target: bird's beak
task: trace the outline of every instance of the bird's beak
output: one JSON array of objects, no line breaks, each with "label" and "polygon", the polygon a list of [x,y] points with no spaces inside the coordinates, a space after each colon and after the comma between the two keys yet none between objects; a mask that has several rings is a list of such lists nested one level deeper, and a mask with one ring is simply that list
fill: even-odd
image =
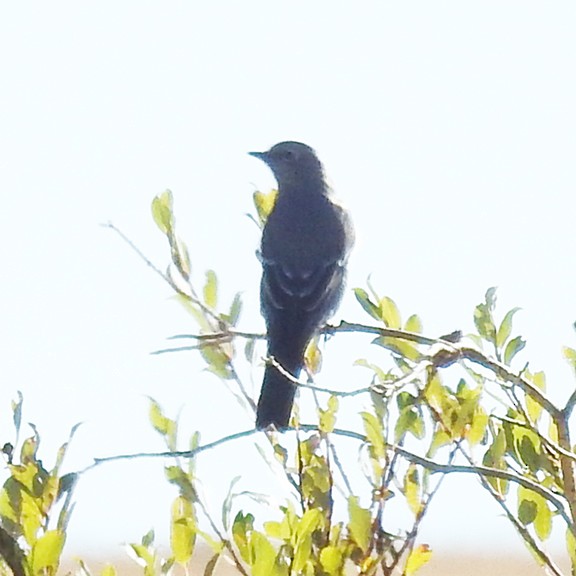
[{"label": "bird's beak", "polygon": [[248,152],[248,154],[265,162],[267,161],[267,153],[265,152]]}]

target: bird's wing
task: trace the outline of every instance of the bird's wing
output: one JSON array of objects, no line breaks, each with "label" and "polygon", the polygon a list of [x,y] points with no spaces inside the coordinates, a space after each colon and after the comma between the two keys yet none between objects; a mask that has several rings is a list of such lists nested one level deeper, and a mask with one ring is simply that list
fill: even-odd
[{"label": "bird's wing", "polygon": [[281,309],[295,308],[307,312],[313,312],[323,305],[332,301],[332,296],[337,293],[340,289],[344,272],[344,263],[339,260],[332,260],[316,268],[304,269],[287,266],[271,260],[262,260],[264,271],[262,282],[263,291],[268,301],[274,308]]}]

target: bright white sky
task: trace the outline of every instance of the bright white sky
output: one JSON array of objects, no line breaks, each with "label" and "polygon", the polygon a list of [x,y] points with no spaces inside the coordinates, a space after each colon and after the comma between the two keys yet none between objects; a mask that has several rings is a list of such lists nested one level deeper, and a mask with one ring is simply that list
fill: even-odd
[{"label": "bright white sky", "polygon": [[[196,331],[192,321],[170,297],[172,292],[101,222],[113,221],[161,268],[168,262],[167,245],[151,220],[151,198],[168,187],[174,192],[180,233],[189,244],[196,280],[211,266],[219,273],[227,298],[238,289],[247,301],[240,327],[250,331],[264,328],[258,310],[257,230],[246,217],[254,188],[267,189],[274,183],[265,166],[245,154],[287,139],[302,140],[318,150],[339,195],[352,211],[358,238],[350,267],[349,287],[364,286],[369,273],[378,289],[396,300],[404,314],[419,313],[430,336],[472,327],[472,311],[490,285],[498,285],[502,311],[521,305],[518,327],[526,338],[533,369],[546,369],[554,398],[564,398],[575,384],[559,353],[562,344],[574,345],[576,277],[573,264],[576,175],[576,5],[572,2],[496,1],[332,2],[326,1],[158,2],[135,1],[118,3],[53,2],[4,3],[0,8],[0,233],[2,280],[0,343],[3,381],[0,400],[2,442],[11,439],[10,401],[20,389],[25,397],[25,419],[39,426],[47,464],[73,424],[84,421],[70,452],[69,470],[86,466],[94,456],[163,448],[148,424],[146,394],[155,397],[173,416],[181,409],[183,433],[201,429],[205,441],[251,426],[251,421],[191,354],[149,356],[172,334]],[[137,539],[152,526],[166,535],[168,504],[175,493],[163,480],[161,461],[107,465],[81,479],[69,543],[71,550],[117,548],[120,543]],[[432,511],[423,535],[434,549],[448,550],[456,546],[523,550],[516,537],[474,483],[451,482],[449,492]],[[215,503],[231,478],[241,473],[244,490],[253,487],[254,446],[248,441],[200,458],[199,465]],[[342,362],[353,387],[366,383],[367,372],[349,365],[364,352],[361,339]],[[363,322],[366,318],[349,291],[337,318]]]}]

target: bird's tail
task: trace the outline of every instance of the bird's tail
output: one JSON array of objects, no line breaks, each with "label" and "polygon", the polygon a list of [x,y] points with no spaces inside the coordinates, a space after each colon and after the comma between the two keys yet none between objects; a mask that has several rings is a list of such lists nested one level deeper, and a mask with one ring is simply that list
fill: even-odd
[{"label": "bird's tail", "polygon": [[[263,429],[272,423],[279,431],[288,427],[296,389],[296,385],[292,382],[273,365],[267,365],[265,372],[257,408],[256,428]],[[285,370],[294,376],[298,376],[303,364],[302,357],[291,362],[282,361],[279,357],[277,361]]]}]

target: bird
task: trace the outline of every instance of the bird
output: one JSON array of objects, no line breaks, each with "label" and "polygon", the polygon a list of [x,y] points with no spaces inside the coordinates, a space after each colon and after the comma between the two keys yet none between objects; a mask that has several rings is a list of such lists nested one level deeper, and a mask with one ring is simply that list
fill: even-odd
[{"label": "bird", "polygon": [[[259,256],[262,267],[260,290],[260,308],[266,324],[268,354],[285,371],[297,379],[303,367],[305,351],[310,341],[325,324],[339,304],[343,294],[348,256],[354,242],[354,232],[348,212],[335,201],[331,188],[327,183],[323,166],[312,148],[300,142],[286,141],[272,146],[268,151],[248,153],[268,164],[277,182],[277,195],[275,203],[263,227]],[[256,429],[268,429],[272,425],[280,432],[288,427],[296,390],[295,384],[272,363],[267,362],[256,412]]]}]

